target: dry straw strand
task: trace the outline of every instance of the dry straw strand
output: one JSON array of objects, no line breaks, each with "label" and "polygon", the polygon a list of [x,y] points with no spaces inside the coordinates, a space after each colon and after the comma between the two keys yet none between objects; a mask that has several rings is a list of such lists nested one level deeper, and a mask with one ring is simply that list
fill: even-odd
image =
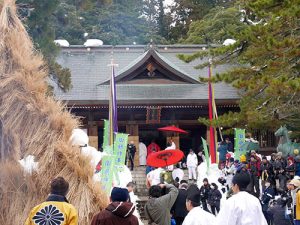
[{"label": "dry straw strand", "polygon": [[[69,138],[73,129],[78,127],[78,122],[65,108],[63,104],[46,96],[47,84],[45,80],[47,73],[46,67],[42,57],[34,48],[31,40],[18,17],[14,0],[0,0],[0,131],[0,225],[19,225],[23,224],[31,208],[45,200],[47,196],[51,179],[58,176],[63,176],[70,184],[69,200],[79,212],[79,224],[84,225],[90,224],[91,218],[99,209],[103,209],[107,204],[107,196],[100,189],[100,185],[92,181],[93,172],[88,159],[80,154],[80,150],[70,145]],[[29,155],[34,155],[39,163],[38,172],[31,175],[24,174],[17,161],[21,157]]]}]

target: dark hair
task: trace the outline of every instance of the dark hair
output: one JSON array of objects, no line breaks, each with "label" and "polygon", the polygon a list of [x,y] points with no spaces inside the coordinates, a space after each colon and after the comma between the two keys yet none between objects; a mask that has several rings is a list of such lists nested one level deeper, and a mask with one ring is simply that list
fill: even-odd
[{"label": "dark hair", "polygon": [[201,206],[200,205],[200,193],[195,195],[189,196],[187,196],[187,201],[190,201],[192,206],[195,207]]},{"label": "dark hair", "polygon": [[241,171],[237,173],[233,178],[232,182],[234,185],[237,184],[240,190],[241,191],[245,191],[250,182],[250,174],[247,172],[241,172]]},{"label": "dark hair", "polygon": [[125,186],[128,187],[134,187],[135,185],[135,183],[134,182],[130,182]]},{"label": "dark hair", "polygon": [[69,183],[62,177],[58,177],[56,178],[51,181],[50,190],[51,194],[55,194],[65,196],[67,193],[69,189]]},{"label": "dark hair", "polygon": [[216,190],[218,189],[218,187],[216,183],[211,183],[212,187],[213,185]]},{"label": "dark hair", "polygon": [[181,184],[186,183],[187,184],[189,183],[185,180],[181,180],[180,183]]},{"label": "dark hair", "polygon": [[153,198],[159,198],[162,194],[162,188],[158,185],[154,185],[150,187],[149,192],[149,196]]}]

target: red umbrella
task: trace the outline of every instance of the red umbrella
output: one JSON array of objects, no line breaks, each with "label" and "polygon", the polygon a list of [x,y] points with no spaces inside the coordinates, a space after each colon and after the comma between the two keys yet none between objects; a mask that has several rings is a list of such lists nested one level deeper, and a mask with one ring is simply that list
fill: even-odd
[{"label": "red umbrella", "polygon": [[179,128],[175,126],[168,126],[166,127],[158,128],[158,130],[163,131],[173,132],[178,133],[182,133],[187,134],[188,132]]},{"label": "red umbrella", "polygon": [[184,155],[182,151],[180,150],[164,150],[162,151],[150,154],[148,158],[147,159],[147,165],[155,167],[164,167],[175,164],[180,161],[183,157]]}]

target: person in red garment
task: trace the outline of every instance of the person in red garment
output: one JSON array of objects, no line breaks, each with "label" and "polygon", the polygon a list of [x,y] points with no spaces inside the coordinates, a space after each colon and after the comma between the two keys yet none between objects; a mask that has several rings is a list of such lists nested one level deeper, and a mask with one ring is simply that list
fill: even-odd
[{"label": "person in red garment", "polygon": [[150,145],[148,145],[147,150],[147,158],[151,153],[158,152],[162,149],[159,147],[160,146],[156,144],[154,140],[153,139]]}]

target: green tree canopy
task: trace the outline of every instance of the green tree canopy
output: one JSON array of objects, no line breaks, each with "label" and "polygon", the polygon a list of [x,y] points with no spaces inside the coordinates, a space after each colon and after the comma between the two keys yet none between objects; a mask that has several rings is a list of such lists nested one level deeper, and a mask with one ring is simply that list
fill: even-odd
[{"label": "green tree canopy", "polygon": [[[299,119],[300,105],[300,67],[299,63],[300,55],[300,40],[299,36],[300,26],[299,16],[300,16],[300,0],[285,0],[281,1],[273,0],[245,0],[239,4],[244,14],[244,22],[248,25],[240,31],[234,32],[233,37],[238,41],[233,45],[220,47],[212,49],[189,56],[180,56],[187,62],[199,57],[212,56],[214,65],[231,62],[237,65],[225,73],[214,76],[212,80],[214,82],[224,81],[232,85],[239,90],[241,98],[239,102],[241,112],[237,113],[230,112],[212,123],[216,126],[248,126],[248,128],[276,128],[278,125],[287,123],[290,127],[294,126],[295,117]],[[201,122],[209,124],[207,120],[202,118]],[[204,81],[208,79],[200,79]]]}]

